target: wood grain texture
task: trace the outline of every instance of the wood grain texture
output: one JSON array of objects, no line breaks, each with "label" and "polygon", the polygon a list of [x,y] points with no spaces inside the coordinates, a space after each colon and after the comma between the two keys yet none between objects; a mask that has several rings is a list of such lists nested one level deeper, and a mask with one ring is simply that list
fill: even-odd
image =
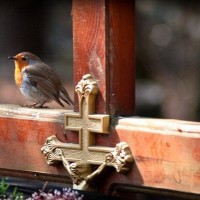
[{"label": "wood grain texture", "polygon": [[125,141],[128,143],[135,158],[135,164],[130,174],[124,182],[133,184],[165,189],[177,190],[178,191],[195,193],[200,194],[200,187],[199,189],[200,181],[200,148],[199,144],[200,140],[200,134],[199,123],[174,120],[135,118],[128,118],[119,120],[119,123],[116,127],[116,131],[120,141]]},{"label": "wood grain texture", "polygon": [[[130,115],[134,113],[134,106],[135,98],[134,100],[135,64],[135,44],[134,11],[134,1],[127,0],[123,1],[89,0],[84,1],[74,0],[73,3],[72,15],[73,19],[74,65],[74,84],[76,85],[83,75],[89,73],[97,80],[100,90],[100,94],[97,99],[97,113],[116,115]],[[75,96],[75,101],[77,106],[77,100]]]},{"label": "wood grain texture", "polygon": [[126,0],[122,1],[118,0],[110,0],[107,5],[108,9],[107,14],[107,28],[106,32],[107,36],[107,57],[106,61],[107,67],[107,85],[106,89],[107,93],[107,107],[108,111],[111,115],[115,115],[129,116],[134,114],[135,108],[135,6],[133,0]]},{"label": "wood grain texture", "polygon": [[[88,0],[84,1],[74,0],[73,3],[72,15],[73,19],[73,37],[74,59],[74,81],[75,85],[81,80],[83,75],[90,73],[97,81],[98,85],[100,88],[101,93],[98,98],[98,106],[99,106],[98,110],[101,114],[106,112],[106,88],[105,90],[106,84],[106,45],[105,47],[106,41],[106,30],[105,23],[106,25],[105,12],[105,4],[104,0],[94,1],[96,0]],[[76,105],[78,105],[76,97],[75,99]]]},{"label": "wood grain texture", "polygon": [[[122,183],[143,186],[148,186],[154,188],[168,189],[185,192],[190,192],[200,194],[199,184],[200,186],[200,134],[199,123],[176,120],[153,119],[137,118],[131,117],[119,119],[118,124],[115,128],[112,133],[107,136],[99,135],[96,141],[96,145],[107,146],[114,146],[116,143],[124,141],[128,143],[135,158],[135,162],[130,172],[125,175],[116,173],[114,170],[108,175],[101,188],[102,193],[106,193],[112,183]],[[29,119],[30,114],[13,117],[11,111],[16,114],[16,105],[12,110],[9,105],[9,116],[0,116],[0,175],[19,176],[44,180],[47,175],[47,180],[53,180],[63,182],[66,177],[66,182],[71,182],[64,168],[60,163],[56,166],[48,166],[44,157],[40,150],[49,136],[55,135],[63,142],[77,142],[72,133],[64,131],[64,123],[57,121],[52,121],[52,115],[49,122],[47,118],[42,120]],[[41,115],[46,116],[54,110],[41,110]],[[40,109],[37,109],[38,114],[40,114]]]},{"label": "wood grain texture", "polygon": [[64,114],[71,111],[67,111],[63,109],[37,109],[23,108],[19,106],[13,105],[1,105],[0,108],[0,165],[0,174],[3,176],[19,176],[29,178],[34,178],[42,180],[46,179],[51,180],[63,182],[64,178],[68,183],[71,180],[68,176],[63,166],[62,165],[54,166],[48,166],[44,157],[41,152],[41,148],[44,144],[47,138],[52,135],[56,135],[61,141],[66,142],[76,142],[77,138],[71,133],[67,133],[67,138],[64,128]]},{"label": "wood grain texture", "polygon": [[[72,132],[65,130],[64,125],[64,114],[72,112],[70,110],[58,109],[39,109],[23,108],[19,106],[15,105],[1,105],[0,108],[0,167],[0,175],[15,176],[19,176],[31,178],[44,179],[46,174],[49,179],[63,182],[63,179],[69,180],[67,173],[62,164],[55,166],[48,166],[45,159],[43,153],[42,155],[41,149],[49,136],[56,135],[59,141],[66,143],[73,143],[77,144],[78,140],[77,133],[75,134]],[[111,139],[114,138],[114,134],[110,139],[110,141],[106,140],[101,140],[100,145],[109,147],[111,144],[115,147],[116,142]],[[36,177],[34,177],[36,173]]]},{"label": "wood grain texture", "polygon": [[42,121],[46,121],[50,122],[50,121],[54,122],[58,122],[63,123],[64,118],[64,114],[72,112],[71,110],[59,109],[45,109],[47,108],[42,109],[38,109],[22,107],[17,105],[1,104],[0,107],[0,117],[2,117],[17,118],[22,119],[22,116],[24,119],[31,120]]},{"label": "wood grain texture", "polygon": [[59,132],[63,132],[63,124],[51,122],[38,121],[21,119],[7,118],[0,117],[0,150],[1,148],[0,155],[1,159],[0,160],[0,168],[3,168],[16,170],[33,171],[46,172],[58,174],[58,172],[56,168],[49,167],[46,163],[43,155],[40,150],[45,141],[48,136],[53,135]]}]

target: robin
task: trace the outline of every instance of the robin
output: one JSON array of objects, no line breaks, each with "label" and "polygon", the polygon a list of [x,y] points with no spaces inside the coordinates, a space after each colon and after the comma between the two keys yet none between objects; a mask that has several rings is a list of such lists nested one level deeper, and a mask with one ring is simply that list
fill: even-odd
[{"label": "robin", "polygon": [[7,57],[14,60],[15,64],[15,76],[14,74],[16,84],[19,88],[21,92],[27,100],[34,102],[34,104],[27,106],[29,107],[40,108],[44,107],[44,104],[53,100],[63,107],[65,107],[61,101],[62,100],[70,105],[74,105],[74,104],[65,88],[63,86],[58,76],[52,68],[43,62],[42,62],[40,58],[33,54],[28,52],[23,52],[13,56]]}]

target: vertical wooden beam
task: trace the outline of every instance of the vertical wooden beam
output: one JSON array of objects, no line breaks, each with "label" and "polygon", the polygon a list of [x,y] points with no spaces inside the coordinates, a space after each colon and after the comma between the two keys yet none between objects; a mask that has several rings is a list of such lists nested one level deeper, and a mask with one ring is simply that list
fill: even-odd
[{"label": "vertical wooden beam", "polygon": [[[83,1],[77,0],[73,0],[73,8],[72,12],[73,18],[74,66],[74,84],[76,85],[83,75],[89,73],[97,80],[100,88],[100,94],[97,100],[97,113],[108,113],[114,116],[119,115],[130,115],[134,114],[135,100],[135,93],[134,89],[135,81],[135,44],[134,11],[134,1],[130,0],[122,0],[124,1],[116,0],[87,0]],[[75,100],[76,104],[77,105],[77,100]],[[77,106],[76,106],[75,110],[77,110]]]},{"label": "vertical wooden beam", "polygon": [[110,114],[126,115],[130,115],[134,114],[135,100],[135,40],[134,15],[135,9],[133,0],[126,0],[122,1],[118,0],[110,0],[108,7],[108,16],[107,33],[108,37],[107,46],[107,66],[108,70],[107,77],[107,85],[108,103]]}]

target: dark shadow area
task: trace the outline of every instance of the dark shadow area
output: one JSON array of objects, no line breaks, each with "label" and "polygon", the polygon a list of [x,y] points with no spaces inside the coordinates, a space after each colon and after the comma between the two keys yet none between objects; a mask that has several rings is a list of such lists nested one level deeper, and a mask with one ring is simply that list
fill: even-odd
[{"label": "dark shadow area", "polygon": [[[52,182],[47,182],[36,180],[32,180],[21,178],[17,178],[11,177],[13,178],[6,178],[5,180],[7,185],[8,184],[9,186],[8,193],[12,193],[15,188],[17,187],[17,191],[21,193],[23,193],[24,197],[27,198],[31,197],[32,194],[36,192],[39,194],[39,190],[40,192],[41,190],[46,193],[51,192],[58,191],[62,192],[64,187],[69,189],[70,187],[69,185],[60,183]],[[123,198],[116,197],[108,195],[104,195],[99,193],[93,192],[87,192],[83,191],[73,190],[73,191],[79,192],[78,193],[79,195],[77,196],[81,197],[83,194],[83,198],[80,200],[95,200],[93,199],[100,200],[102,199],[107,200],[123,200]],[[39,199],[43,199],[42,197]],[[69,199],[73,199],[75,198],[71,198]],[[72,190],[71,188],[70,191],[72,191]]]},{"label": "dark shadow area", "polygon": [[148,187],[134,185],[115,183],[114,183],[110,186],[109,193],[110,195],[114,195],[112,194],[117,193],[118,195],[125,196],[123,195],[130,196],[125,199],[130,200],[162,200],[196,200],[200,198],[200,196],[196,194],[180,192],[176,191],[163,189],[159,189]]}]

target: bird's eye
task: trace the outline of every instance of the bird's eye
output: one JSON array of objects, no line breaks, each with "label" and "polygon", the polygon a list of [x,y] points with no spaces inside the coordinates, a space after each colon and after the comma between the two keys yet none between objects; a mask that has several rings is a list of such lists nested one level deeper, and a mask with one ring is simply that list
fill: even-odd
[{"label": "bird's eye", "polygon": [[26,61],[26,57],[22,57],[22,60],[25,61]]}]

